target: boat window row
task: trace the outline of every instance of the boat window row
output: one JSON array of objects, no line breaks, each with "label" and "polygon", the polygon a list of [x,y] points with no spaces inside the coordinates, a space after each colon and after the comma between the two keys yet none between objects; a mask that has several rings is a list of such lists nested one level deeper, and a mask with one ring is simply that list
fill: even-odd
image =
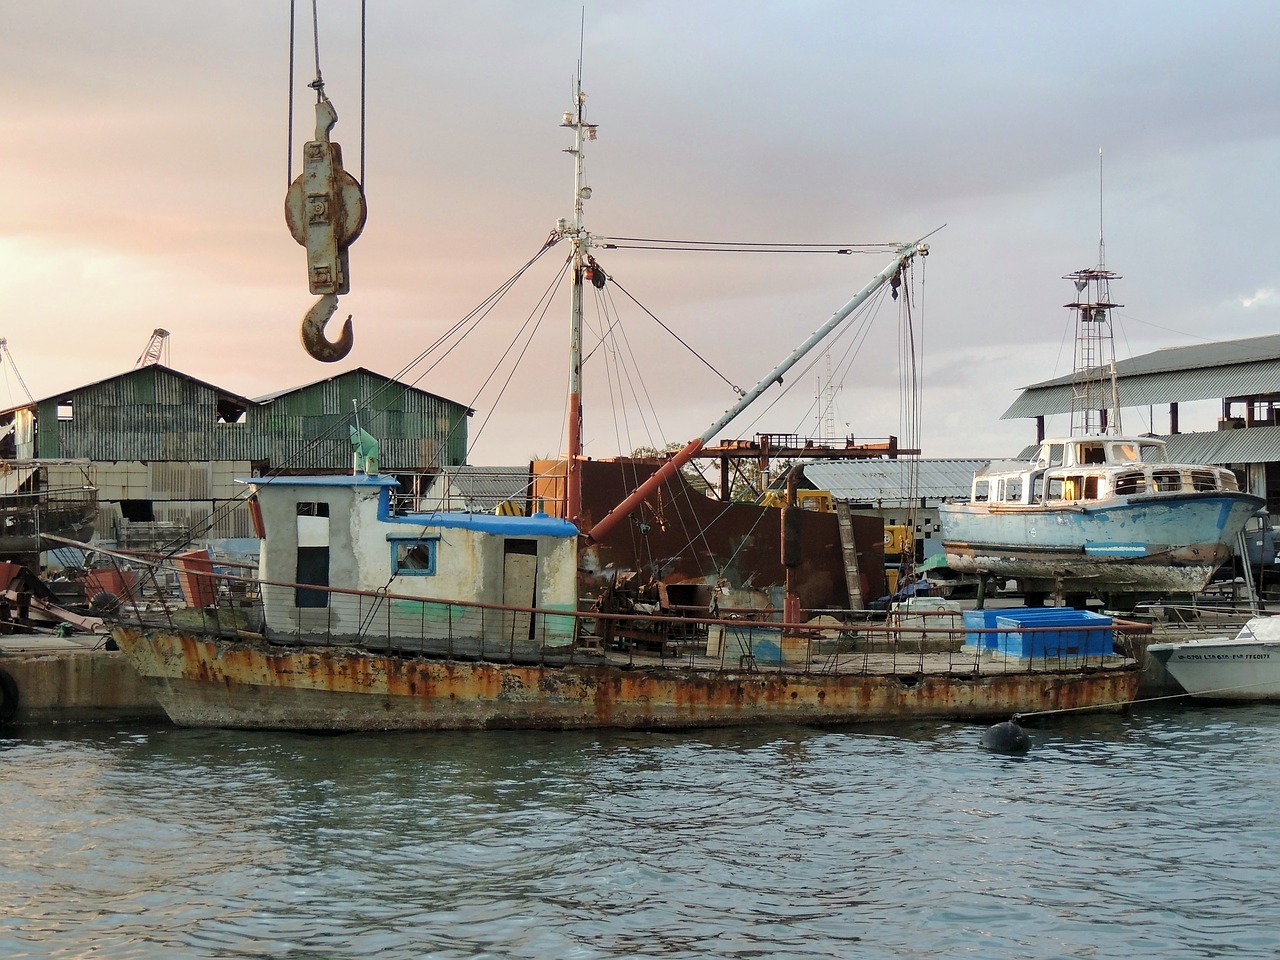
[{"label": "boat window row", "polygon": [[1066,466],[1161,462],[1165,461],[1165,447],[1162,442],[1154,441],[1092,439],[1072,442],[1047,442],[1042,445],[1037,462],[1037,467],[1050,469]]},{"label": "boat window row", "polygon": [[973,502],[1024,503],[1093,501],[1112,496],[1128,496],[1150,493],[1234,491],[1240,489],[1233,473],[1224,470],[1167,468],[1120,472],[1081,472],[1013,474],[1001,476],[975,478],[972,494]]}]

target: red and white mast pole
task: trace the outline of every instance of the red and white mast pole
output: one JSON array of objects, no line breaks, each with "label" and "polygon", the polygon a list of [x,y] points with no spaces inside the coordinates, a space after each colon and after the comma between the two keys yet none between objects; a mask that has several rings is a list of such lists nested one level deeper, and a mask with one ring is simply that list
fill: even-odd
[{"label": "red and white mast pole", "polygon": [[587,96],[581,91],[580,77],[575,92],[573,109],[564,114],[561,126],[574,130],[574,146],[565,150],[574,157],[574,213],[572,223],[561,219],[557,225],[557,233],[571,241],[573,265],[570,341],[569,394],[568,399],[566,491],[565,518],[579,524],[582,509],[581,474],[583,420],[582,405],[582,350],[583,282],[591,239],[584,225],[583,208],[592,191],[584,182],[584,143],[596,138],[596,125],[587,123],[583,118],[583,105]]}]

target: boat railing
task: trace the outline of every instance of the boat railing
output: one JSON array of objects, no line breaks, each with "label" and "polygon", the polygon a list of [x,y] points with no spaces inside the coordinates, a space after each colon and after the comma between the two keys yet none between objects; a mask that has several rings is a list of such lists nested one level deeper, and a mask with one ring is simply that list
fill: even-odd
[{"label": "boat railing", "polygon": [[663,611],[654,614],[608,613],[596,610],[554,610],[499,604],[438,600],[383,590],[359,591],[314,584],[266,581],[234,573],[202,552],[161,559],[127,556],[111,550],[108,557],[121,593],[114,605],[98,595],[95,612],[121,624],[291,646],[357,647],[406,656],[537,664],[618,665],[735,673],[894,674],[913,684],[925,673],[971,676],[1133,667],[1132,650],[1123,637],[1150,632],[1148,624],[1116,623],[1114,652],[1099,655],[1091,645],[1026,658],[1002,655],[948,612],[915,614],[906,626],[890,618],[870,621],[862,611],[836,617],[829,611],[806,623],[783,623],[768,611],[708,615]]},{"label": "boat railing", "polygon": [[74,506],[97,504],[97,488],[90,486],[75,486],[73,487],[45,487],[35,490],[25,490],[0,494],[0,507],[6,508],[38,506],[45,509],[61,505]]}]

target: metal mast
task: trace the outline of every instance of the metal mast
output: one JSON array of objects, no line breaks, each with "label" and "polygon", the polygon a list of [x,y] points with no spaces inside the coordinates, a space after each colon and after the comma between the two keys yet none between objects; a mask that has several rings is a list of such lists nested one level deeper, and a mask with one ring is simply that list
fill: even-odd
[{"label": "metal mast", "polygon": [[1118,434],[1122,432],[1115,368],[1114,342],[1111,311],[1124,305],[1112,302],[1109,281],[1122,278],[1106,269],[1102,216],[1102,154],[1099,150],[1099,223],[1098,264],[1097,268],[1080,270],[1063,277],[1074,282],[1077,295],[1074,301],[1064,305],[1075,312],[1076,339],[1072,386],[1071,432],[1073,436],[1105,433]]},{"label": "metal mast", "polygon": [[591,239],[584,225],[584,202],[591,197],[591,188],[584,183],[584,143],[596,138],[597,125],[586,123],[583,117],[583,106],[587,96],[582,92],[580,76],[575,87],[573,109],[564,113],[560,126],[574,130],[574,146],[564,151],[574,156],[574,211],[572,223],[561,219],[556,226],[558,234],[572,242],[573,271],[570,328],[570,355],[567,442],[566,496],[565,517],[575,523],[579,522],[581,511],[581,467],[583,420],[582,405],[582,299],[584,274],[588,264]]}]

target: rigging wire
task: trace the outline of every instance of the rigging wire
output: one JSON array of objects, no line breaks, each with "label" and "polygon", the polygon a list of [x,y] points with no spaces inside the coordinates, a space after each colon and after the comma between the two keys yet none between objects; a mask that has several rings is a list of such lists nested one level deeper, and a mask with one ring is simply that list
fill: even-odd
[{"label": "rigging wire", "polygon": [[[614,358],[632,398],[634,409],[638,412],[649,447],[661,451],[660,440],[665,434],[658,415],[658,408],[649,392],[647,382],[640,372],[642,368],[632,343],[627,326],[621,322],[621,315],[613,301],[611,292],[607,286],[603,292],[608,296],[607,304],[608,310],[617,319],[611,323],[607,331],[615,354]],[[621,404],[621,383],[620,381],[618,403]],[[628,407],[621,405],[625,417]],[[635,449],[634,445],[619,449]],[[628,442],[633,442],[628,431]],[[652,427],[649,422],[651,417],[653,422]]]},{"label": "rigging wire", "polygon": [[[908,448],[918,450],[920,389],[911,284],[905,284],[899,310],[900,315],[899,332],[900,428]],[[906,459],[905,496],[908,505],[905,514],[906,524],[910,537],[909,551],[900,562],[898,589],[914,580],[916,535],[918,524],[919,463],[916,455],[908,455]]]},{"label": "rigging wire", "polygon": [[743,246],[723,244],[719,245],[679,245],[679,242],[658,242],[650,243],[628,242],[600,243],[601,249],[618,250],[627,249],[631,250],[674,251],[685,253],[760,253],[783,254],[823,254],[850,255],[855,251],[849,249],[824,249],[820,248],[796,249],[784,246]]},{"label": "rigging wire", "polygon": [[[554,245],[556,238],[554,233],[532,257],[505,281],[392,377],[359,403],[358,412],[369,415],[368,425],[377,424],[388,411],[374,407],[377,401],[390,392],[398,390],[402,395],[417,384],[456,347],[456,342],[414,381],[407,384],[401,379],[465,327],[458,341],[468,336],[524,274]],[[186,548],[191,541],[205,536],[235,510],[240,502],[251,497],[251,491],[247,489],[213,510],[204,521],[193,526],[186,536],[171,541],[160,547],[160,552],[168,556]],[[302,462],[320,446],[336,438],[347,425],[345,419],[334,422],[315,437],[303,444],[282,463],[273,467],[268,476],[278,476]],[[446,434],[441,447],[445,454],[457,430],[466,420],[460,417]]]},{"label": "rigging wire", "polygon": [[323,82],[320,65],[318,30],[318,0],[312,0],[313,37],[316,78],[310,85],[317,91],[317,103],[323,98]]},{"label": "rigging wire", "polygon": [[[292,167],[293,147],[296,28],[296,0],[289,1],[288,77],[286,141],[286,180],[289,185],[293,180]],[[365,183],[367,83],[367,0],[361,0],[360,13],[360,118],[359,181],[362,187]],[[319,48],[317,0],[312,0],[313,44],[316,78],[308,85],[317,91],[317,101],[324,98]]]},{"label": "rigging wire", "polygon": [[[661,458],[666,452],[661,439],[665,434],[658,415],[657,406],[653,401],[626,326],[622,322],[612,298],[612,291],[606,286],[607,304],[617,321],[610,326],[610,341],[606,356],[612,360],[616,376],[611,379],[609,393],[616,433],[620,421],[625,427],[626,444],[619,444],[619,450],[629,452],[633,458],[642,450],[630,433],[630,410],[636,410],[648,446]],[[651,509],[646,503],[635,521],[628,525],[635,555],[651,565],[655,563],[652,547],[653,542],[642,530],[644,512]],[[623,465],[629,488],[636,488],[647,478],[641,476],[641,463],[636,459],[625,459]],[[651,519],[660,525],[663,519],[656,514]],[[631,401],[627,402],[624,392],[630,395]],[[598,294],[597,303],[603,299]]]},{"label": "rigging wire", "polygon": [[[654,437],[654,426],[662,436],[657,410],[643,377],[637,375],[640,369],[627,327],[613,299],[613,287],[623,292],[633,303],[667,330],[671,331],[611,276],[614,285],[595,291],[595,330],[599,339],[583,359],[602,353],[616,442],[619,450],[632,450],[634,455],[623,463],[631,486],[638,486],[643,479],[639,459],[634,454],[640,450],[631,434],[630,410],[638,410],[649,446],[660,459],[669,454]],[[700,539],[706,548],[692,559],[702,567],[702,573],[721,573],[706,561],[714,555],[702,524],[697,523],[698,508],[694,501],[698,491],[689,476],[683,472],[660,489],[656,504],[641,504],[636,521],[627,525],[634,555],[659,578],[662,568]],[[676,524],[686,542],[671,558],[654,556],[652,539],[642,531],[646,523],[665,531]],[[698,355],[676,335],[671,334],[693,353]]]},{"label": "rigging wire", "polygon": [[611,276],[609,279],[634,303],[678,342],[736,392],[740,396],[744,392],[720,372],[705,358],[639,301]]},{"label": "rigging wire", "polygon": [[472,442],[468,450],[469,454],[474,448],[516,372],[521,360],[525,355],[553,300],[554,291],[567,274],[572,262],[571,258],[566,260],[559,271],[548,286],[540,299],[504,351],[495,362],[491,371],[477,390],[468,406],[474,406],[480,395],[497,374],[502,364],[516,346],[521,336],[528,330],[524,343],[520,348],[516,359],[490,407],[489,412],[472,436]]},{"label": "rigging wire", "polygon": [[286,181],[287,185],[292,185],[292,146],[294,111],[295,48],[296,27],[295,29],[296,0],[290,0],[288,59],[288,75],[287,140],[286,144],[287,172]]},{"label": "rigging wire", "polygon": [[887,244],[839,244],[816,242],[731,241],[685,240],[666,238],[602,237],[599,245],[604,249],[628,249],[673,250],[688,252],[737,252],[814,253],[848,255],[855,253],[872,253],[881,254],[894,251],[901,245]]}]

